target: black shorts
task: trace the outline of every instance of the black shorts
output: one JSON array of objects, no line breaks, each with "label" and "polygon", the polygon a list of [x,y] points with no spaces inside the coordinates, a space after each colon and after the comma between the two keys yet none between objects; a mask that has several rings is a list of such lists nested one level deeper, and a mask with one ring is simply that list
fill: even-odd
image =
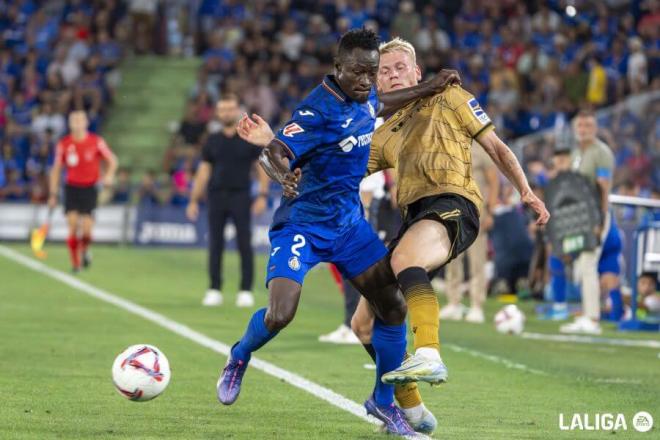
[{"label": "black shorts", "polygon": [[66,213],[73,211],[87,215],[91,214],[97,206],[97,198],[98,196],[96,186],[82,187],[66,184],[65,187],[65,191],[64,204]]},{"label": "black shorts", "polygon": [[415,223],[423,219],[432,219],[440,222],[447,228],[452,245],[449,258],[443,266],[467,249],[475,240],[479,232],[480,219],[478,210],[472,202],[465,198],[456,194],[443,194],[421,198],[408,206],[406,216],[397,236],[388,246],[392,252],[407,230]]}]

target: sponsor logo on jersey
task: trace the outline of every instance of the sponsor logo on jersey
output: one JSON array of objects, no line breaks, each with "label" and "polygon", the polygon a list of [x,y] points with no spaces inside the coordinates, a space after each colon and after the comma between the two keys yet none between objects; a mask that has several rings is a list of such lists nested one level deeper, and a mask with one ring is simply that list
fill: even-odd
[{"label": "sponsor logo on jersey", "polygon": [[360,147],[369,146],[372,140],[373,132],[361,135],[356,138],[355,136],[350,136],[342,140],[339,145],[342,150],[347,153],[353,150],[354,147],[356,146]]},{"label": "sponsor logo on jersey", "polygon": [[284,136],[288,137],[292,137],[296,134],[304,132],[304,129],[301,127],[296,123],[291,123],[284,127],[282,132]]},{"label": "sponsor logo on jersey", "polygon": [[350,118],[346,120],[344,124],[341,125],[341,127],[345,129],[345,128],[349,128],[348,127],[353,120],[353,118]]},{"label": "sponsor logo on jersey", "polygon": [[486,113],[481,107],[477,100],[474,98],[467,102],[468,103],[472,112],[477,119],[484,125],[490,122],[490,119]]}]

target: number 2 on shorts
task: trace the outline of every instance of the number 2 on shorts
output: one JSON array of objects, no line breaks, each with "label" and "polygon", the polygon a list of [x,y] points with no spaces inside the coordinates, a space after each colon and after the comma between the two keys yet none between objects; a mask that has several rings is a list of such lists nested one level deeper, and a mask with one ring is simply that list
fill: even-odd
[{"label": "number 2 on shorts", "polygon": [[293,239],[294,243],[296,243],[291,246],[291,253],[296,256],[300,257],[301,255],[299,251],[297,250],[305,246],[306,242],[304,236],[300,234],[296,234]]}]

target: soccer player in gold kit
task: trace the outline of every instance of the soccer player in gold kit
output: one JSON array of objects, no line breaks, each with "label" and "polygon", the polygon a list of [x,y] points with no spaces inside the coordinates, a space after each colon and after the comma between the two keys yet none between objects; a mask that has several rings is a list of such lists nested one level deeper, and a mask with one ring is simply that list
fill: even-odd
[{"label": "soccer player in gold kit", "polygon": [[[536,213],[538,225],[546,224],[550,216],[542,201],[535,196],[515,155],[495,133],[491,120],[473,96],[458,85],[452,85],[441,93],[414,101],[398,111],[376,130],[372,140],[368,172],[373,173],[383,169],[394,168],[397,182],[397,202],[403,214],[403,225],[398,238],[392,242],[391,266],[407,301],[410,324],[414,334],[415,353],[406,359],[400,368],[384,375],[383,381],[393,383],[424,381],[437,384],[447,379],[447,373],[439,353],[439,310],[437,298],[431,286],[428,273],[439,269],[468,248],[476,238],[479,228],[479,215],[483,200],[472,174],[471,144],[474,140],[481,145],[499,169],[520,193],[522,201]],[[380,46],[381,59],[379,64],[378,83],[379,90],[386,92],[414,86],[421,80],[421,72],[416,63],[414,46],[404,40],[397,38]],[[373,317],[365,301],[359,305],[353,320],[354,330],[365,342]]]}]

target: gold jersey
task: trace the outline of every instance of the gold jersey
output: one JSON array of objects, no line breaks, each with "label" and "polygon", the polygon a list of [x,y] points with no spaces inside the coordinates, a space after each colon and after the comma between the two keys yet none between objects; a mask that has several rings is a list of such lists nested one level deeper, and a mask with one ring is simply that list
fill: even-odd
[{"label": "gold jersey", "polygon": [[444,92],[412,102],[400,110],[376,130],[372,139],[368,169],[369,174],[388,168],[394,168],[398,185],[397,202],[404,211],[408,205],[424,197],[448,193],[458,194],[473,202],[479,210],[482,204],[482,197],[472,172],[471,144],[474,139],[493,128],[492,122],[473,95],[456,84],[447,88]]}]

